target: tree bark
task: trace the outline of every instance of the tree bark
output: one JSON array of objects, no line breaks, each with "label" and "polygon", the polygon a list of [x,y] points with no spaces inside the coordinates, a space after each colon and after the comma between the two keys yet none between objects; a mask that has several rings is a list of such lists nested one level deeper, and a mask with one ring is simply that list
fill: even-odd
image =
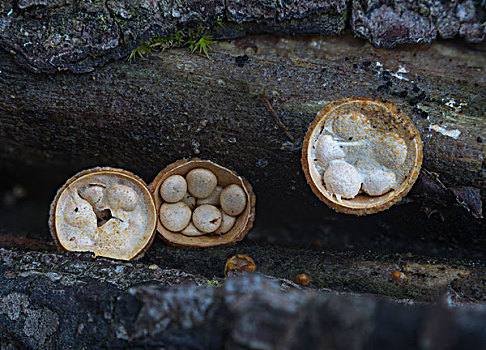
[{"label": "tree bark", "polygon": [[459,35],[469,42],[483,42],[486,36],[484,13],[486,5],[481,1],[433,2],[426,0],[399,0],[392,3],[384,0],[365,1],[361,0],[287,1],[275,1],[253,0],[244,2],[231,0],[213,0],[203,1],[183,0],[174,2],[166,0],[154,1],[143,0],[135,3],[125,0],[93,1],[31,0],[7,0],[0,2],[0,47],[13,53],[17,62],[36,72],[52,72],[58,70],[70,70],[74,72],[87,72],[107,62],[125,56],[142,42],[158,36],[171,34],[178,30],[207,32],[219,38],[232,38],[254,33],[264,33],[286,35],[309,34],[337,35],[342,33],[347,25],[355,35],[368,39],[377,47],[391,48],[404,43],[431,43],[437,38],[449,39]]},{"label": "tree bark", "polygon": [[[391,300],[304,289],[288,281],[257,274],[239,275],[225,280],[204,278],[179,271],[141,263],[119,262],[102,259],[93,260],[86,254],[21,253],[0,249],[0,341],[5,349],[22,349],[87,348],[94,349],[162,347],[172,349],[188,348],[207,349],[315,349],[430,348],[451,349],[480,348],[486,339],[483,324],[486,313],[480,306],[466,306],[451,308],[442,302],[435,306],[412,303],[408,305]],[[442,278],[423,266],[424,277],[436,279],[429,288]],[[397,288],[407,288],[402,282],[396,282]]]},{"label": "tree bark", "polygon": [[5,349],[22,349],[87,348],[94,349],[162,347],[166,348],[231,349],[315,349],[330,348],[339,349],[398,348],[422,348],[426,342],[428,348],[459,349],[480,347],[486,336],[481,325],[486,314],[482,307],[473,306],[452,309],[444,304],[433,306],[400,304],[393,301],[375,298],[306,290],[288,281],[267,277],[258,274],[240,275],[224,280],[208,280],[176,270],[162,269],[157,266],[97,259],[93,261],[87,254],[75,255],[40,253],[19,253],[0,249],[0,278],[2,288],[0,295],[0,341]]}]

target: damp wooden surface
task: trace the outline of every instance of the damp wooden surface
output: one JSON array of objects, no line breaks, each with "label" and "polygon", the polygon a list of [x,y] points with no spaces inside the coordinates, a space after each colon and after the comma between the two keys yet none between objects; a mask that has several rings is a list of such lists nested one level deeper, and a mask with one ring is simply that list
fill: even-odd
[{"label": "damp wooden surface", "polygon": [[[130,63],[124,60],[111,63],[90,73],[78,75],[66,72],[50,75],[34,74],[20,69],[6,53],[0,53],[0,89],[6,93],[0,95],[0,160],[5,181],[44,190],[47,202],[62,182],[76,172],[87,167],[103,165],[125,168],[143,177],[147,183],[166,165],[180,158],[196,157],[209,159],[235,170],[247,178],[254,187],[261,207],[280,213],[293,212],[334,215],[316,200],[305,182],[300,166],[300,147],[308,125],[326,102],[346,96],[370,96],[393,102],[411,118],[419,130],[424,143],[423,171],[412,193],[405,199],[406,203],[417,203],[411,214],[420,219],[440,212],[444,209],[457,211],[467,225],[479,227],[485,198],[485,141],[484,105],[486,90],[484,44],[466,45],[460,42],[446,41],[430,45],[402,46],[392,50],[377,50],[366,41],[348,35],[339,37],[307,37],[284,38],[265,36],[253,36],[214,44],[210,59],[189,53],[186,49],[174,49]],[[260,97],[264,94],[284,126],[295,140],[293,144]],[[36,174],[35,184],[29,179],[32,172]],[[278,205],[273,205],[275,196],[279,198]]]}]

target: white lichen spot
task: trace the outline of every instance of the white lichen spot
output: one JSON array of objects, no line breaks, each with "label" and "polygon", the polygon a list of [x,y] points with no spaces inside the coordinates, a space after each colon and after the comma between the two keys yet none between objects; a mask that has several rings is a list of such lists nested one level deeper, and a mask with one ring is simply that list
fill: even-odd
[{"label": "white lichen spot", "polygon": [[442,102],[447,106],[452,109],[457,113],[461,112],[462,108],[468,105],[466,104],[468,103],[452,98],[448,99],[442,99]]},{"label": "white lichen spot", "polygon": [[33,339],[36,344],[42,346],[51,335],[56,331],[59,324],[59,319],[57,314],[46,308],[40,310],[36,309],[29,309],[25,310],[26,318],[23,329],[25,335]]},{"label": "white lichen spot", "polygon": [[194,154],[199,154],[200,152],[200,143],[193,139],[192,141],[191,139],[191,144]]},{"label": "white lichen spot", "polygon": [[400,73],[408,73],[407,69],[403,66],[401,65],[399,65],[399,68],[397,72]]},{"label": "white lichen spot", "polygon": [[456,129],[452,130],[448,130],[438,125],[432,124],[429,125],[429,130],[432,130],[437,132],[445,136],[452,137],[450,138],[456,139],[458,138],[461,133],[462,132]]},{"label": "white lichen spot", "polygon": [[408,73],[408,72],[404,66],[400,65],[398,70],[395,72],[390,72],[390,75],[397,79],[402,80],[409,81],[409,79],[402,74],[404,74]]},{"label": "white lichen spot", "polygon": [[0,299],[0,314],[6,314],[9,319],[15,322],[29,305],[29,299],[27,295],[19,293],[12,293],[7,295]]}]

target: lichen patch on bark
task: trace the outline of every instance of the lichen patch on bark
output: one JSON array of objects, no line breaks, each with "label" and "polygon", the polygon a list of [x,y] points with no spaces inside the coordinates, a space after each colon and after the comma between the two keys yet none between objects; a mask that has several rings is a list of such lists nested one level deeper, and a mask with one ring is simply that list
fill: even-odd
[{"label": "lichen patch on bark", "polygon": [[58,315],[47,308],[43,308],[41,309],[26,309],[25,312],[26,318],[24,324],[23,330],[26,336],[31,337],[34,341],[36,345],[41,346],[45,343],[49,336],[50,336],[56,331],[59,324],[59,319]]}]

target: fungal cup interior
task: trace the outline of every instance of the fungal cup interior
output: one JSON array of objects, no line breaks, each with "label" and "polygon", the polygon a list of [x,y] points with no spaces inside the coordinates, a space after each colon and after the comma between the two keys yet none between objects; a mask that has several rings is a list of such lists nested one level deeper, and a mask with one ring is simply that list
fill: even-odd
[{"label": "fungal cup interior", "polygon": [[92,252],[97,256],[101,256],[125,260],[133,259],[142,252],[151,242],[154,236],[156,220],[156,213],[154,203],[151,195],[145,184],[122,173],[104,170],[99,172],[87,173],[69,180],[60,191],[53,205],[53,233],[58,244],[63,248],[70,251],[87,251]]},{"label": "fungal cup interior", "polygon": [[208,169],[215,174],[217,178],[218,186],[225,187],[233,184],[237,184],[242,188],[246,195],[247,203],[243,212],[239,214],[233,227],[226,233],[222,235],[212,234],[191,237],[183,235],[179,232],[173,232],[166,229],[158,218],[157,225],[157,230],[165,241],[172,245],[177,246],[208,247],[232,243],[241,240],[251,226],[254,218],[254,214],[251,209],[254,205],[251,193],[251,186],[242,178],[238,176],[233,172],[210,161],[198,160],[190,160],[177,162],[170,165],[159,173],[159,174],[149,187],[154,194],[156,207],[159,209],[163,201],[159,193],[161,184],[170,176],[176,175],[186,176],[186,174],[193,169],[200,168]]},{"label": "fungal cup interior", "polygon": [[[409,119],[394,107],[370,100],[360,99],[350,99],[345,102],[333,104],[319,112],[311,128],[307,153],[308,171],[316,188],[325,199],[336,204],[338,210],[360,215],[386,209],[386,203],[406,194],[417,178],[422,159],[422,148],[419,134]],[[378,174],[388,175],[388,186],[383,187],[382,191],[377,194],[369,190],[362,184],[357,194],[351,198],[345,198],[332,192],[325,183],[323,177],[329,166],[338,163],[347,163],[356,169],[363,180],[368,179],[367,183],[378,182],[372,177]],[[320,142],[328,142],[327,151],[329,155],[323,160]],[[348,208],[343,211],[338,208]]]}]

